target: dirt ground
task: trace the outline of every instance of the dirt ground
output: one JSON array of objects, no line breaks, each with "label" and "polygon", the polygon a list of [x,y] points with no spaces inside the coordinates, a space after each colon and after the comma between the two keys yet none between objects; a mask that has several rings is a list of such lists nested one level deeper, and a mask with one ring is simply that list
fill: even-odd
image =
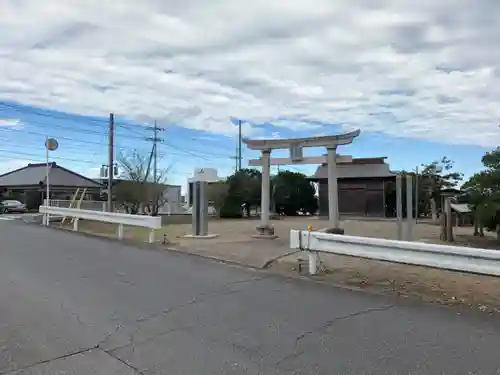
[{"label": "dirt ground", "polygon": [[[464,306],[485,312],[500,312],[500,278],[415,266],[406,265],[327,254],[320,254],[322,272],[313,278],[320,281],[336,285],[341,285],[413,299],[442,304]],[[279,261],[273,265],[273,270],[277,272],[292,276],[299,276],[298,259],[303,259],[304,263],[302,274],[307,273],[307,253],[298,253]]]},{"label": "dirt ground", "polygon": [[[366,289],[407,298],[413,298],[446,304],[466,306],[483,311],[500,312],[500,278],[491,277],[405,265],[326,254],[321,254],[322,266],[325,272],[314,278],[328,283]],[[157,242],[162,242],[164,238],[184,251],[234,261],[240,260],[244,264],[251,259],[256,265],[259,261],[252,258],[261,257],[262,264],[277,254],[289,252],[288,238],[290,229],[305,229],[311,224],[315,230],[324,228],[328,222],[314,218],[297,217],[271,221],[279,238],[275,240],[252,240],[258,220],[213,220],[209,222],[209,232],[220,234],[217,238],[210,240],[185,239],[181,236],[191,233],[191,224],[170,224],[155,233]],[[396,223],[391,220],[350,220],[343,220],[341,224],[347,235],[396,239],[397,234]],[[453,244],[489,248],[498,248],[498,244],[493,234],[480,238],[472,237],[472,227],[454,228],[456,242]],[[419,223],[413,227],[413,240],[431,243],[442,243],[439,239],[440,227],[429,223]],[[292,276],[297,275],[297,258],[307,259],[307,254],[296,254],[282,258],[273,264],[272,270]],[[112,237],[116,237],[116,225],[95,222],[81,221],[79,231]],[[146,243],[149,231],[139,228],[126,228],[124,232],[125,237]],[[252,248],[260,251],[251,251]]]},{"label": "dirt ground", "polygon": [[[209,221],[209,233],[220,234],[215,242],[231,242],[246,241],[256,233],[256,228],[259,224],[259,220],[251,219],[230,220],[226,219],[215,219]],[[384,219],[375,220],[363,219],[343,219],[341,225],[345,230],[346,235],[392,239],[397,239],[397,228],[394,220]],[[288,240],[290,229],[306,229],[309,225],[318,230],[326,227],[328,222],[314,217],[294,217],[278,220],[272,220],[271,222],[275,229],[276,235],[281,239]],[[455,240],[457,245],[493,248],[498,245],[491,233],[482,238],[472,237],[472,227],[454,228]],[[161,241],[165,235],[172,242],[188,244],[193,241],[181,237],[191,233],[191,224],[168,224],[156,233],[157,240]],[[421,222],[413,226],[413,240],[431,243],[442,243],[439,238],[440,232],[439,226],[426,222]],[[89,221],[80,221],[80,231],[112,236],[116,234],[116,225]],[[140,228],[125,227],[125,237],[148,240],[147,230]],[[70,223],[66,227],[71,228]]]}]

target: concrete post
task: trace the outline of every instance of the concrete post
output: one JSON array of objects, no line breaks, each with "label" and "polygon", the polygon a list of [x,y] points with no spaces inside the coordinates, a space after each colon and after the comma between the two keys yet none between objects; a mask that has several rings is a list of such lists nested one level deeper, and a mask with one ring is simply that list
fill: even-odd
[{"label": "concrete post", "polygon": [[411,175],[406,175],[406,202],[407,200],[406,207],[407,211],[406,234],[406,241],[412,241],[413,214],[413,179]]},{"label": "concrete post", "polygon": [[206,182],[202,181],[193,182],[192,195],[192,228],[194,236],[206,236],[208,233],[208,220],[207,216],[208,206],[208,202],[205,195]]},{"label": "concrete post", "polygon": [[402,239],[403,241],[402,228],[402,221],[403,223],[402,214],[402,181],[401,176],[399,173],[396,177],[396,205],[397,227],[397,239],[401,241]]},{"label": "concrete post", "polygon": [[437,211],[437,207],[435,198],[432,197],[430,200],[431,205],[431,209],[432,221],[435,223],[439,222],[438,221]]},{"label": "concrete post", "polygon": [[270,194],[270,151],[265,149],[262,153],[262,174],[261,209],[261,227],[269,227],[269,216]]},{"label": "concrete post", "polygon": [[263,150],[261,159],[262,161],[262,179],[261,202],[261,222],[258,228],[257,226],[258,233],[258,237],[262,236],[275,238],[274,232],[274,228],[270,226],[270,169],[270,158],[271,150]]},{"label": "concrete post", "polygon": [[118,231],[117,235],[118,239],[122,240],[124,235],[124,228],[123,224],[118,224],[118,228],[117,233]]},{"label": "concrete post", "polygon": [[312,275],[316,275],[317,273],[318,257],[318,253],[314,252],[310,252],[308,253],[309,263],[309,274]]},{"label": "concrete post", "polygon": [[328,150],[327,160],[328,176],[328,193],[329,215],[329,225],[331,229],[335,229],[339,228],[339,221],[338,198],[337,168],[336,161],[336,147],[330,147],[326,150]]}]

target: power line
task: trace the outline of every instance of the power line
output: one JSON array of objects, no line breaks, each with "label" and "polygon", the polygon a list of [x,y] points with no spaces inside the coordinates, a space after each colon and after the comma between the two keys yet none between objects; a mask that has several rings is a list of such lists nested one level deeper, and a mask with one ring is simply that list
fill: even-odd
[{"label": "power line", "polygon": [[[34,108],[26,106],[13,104],[9,104],[4,102],[0,102],[0,106],[6,107],[18,112],[27,112],[27,113],[39,116],[46,117],[68,121],[78,122],[80,118],[83,121],[92,123],[92,125],[98,125],[95,123],[101,123],[103,129],[108,120],[103,119],[97,119],[90,117],[86,116],[65,114],[61,112],[57,112],[52,110],[50,112],[37,110]],[[58,113],[56,114],[52,112]]]},{"label": "power line", "polygon": [[[197,153],[193,151],[182,149],[172,144],[166,143],[164,145],[174,150],[178,151],[177,155],[190,155],[194,157],[203,159],[208,160],[211,158],[215,158],[226,159],[228,156],[220,153],[214,153],[204,152],[203,154]],[[58,135],[57,138],[75,142],[78,143],[89,144],[93,145],[97,144],[106,145],[103,138],[102,142],[94,141],[86,141],[84,140],[71,138],[67,136]],[[45,134],[21,128],[17,129],[11,128],[1,128],[1,130],[6,132],[11,131],[16,132],[20,132],[28,134],[36,135],[45,137],[47,135]],[[132,136],[127,136],[127,139],[142,140],[146,141],[148,139],[144,137]],[[106,133],[91,132],[91,135],[95,135],[99,136],[106,137]],[[122,149],[132,148],[136,147],[128,147],[118,144],[117,143],[118,148],[124,148]],[[88,135],[88,132],[81,130],[78,132],[84,133]],[[45,126],[45,124],[38,124],[42,126]],[[62,128],[70,130],[70,129],[65,127]],[[76,129],[71,129],[73,132]]]},{"label": "power line", "polygon": [[[65,140],[69,142],[74,143],[79,147],[75,148],[74,151],[78,151],[84,150],[89,151],[89,146],[105,146],[108,144],[104,140],[105,133],[103,135],[103,140],[98,140],[90,141],[81,139],[77,139],[65,136],[58,135],[57,138],[59,140]],[[41,139],[46,137],[46,134],[38,132],[28,130],[24,129],[7,128],[3,127],[4,128],[0,128],[0,133],[2,132],[6,134],[10,132],[20,132],[24,134],[39,136]],[[131,146],[125,146],[115,142],[116,149],[120,149],[125,150],[135,148],[137,148],[137,145]],[[23,141],[22,145],[26,145],[32,143],[38,144],[38,141],[27,140]],[[73,151],[72,149],[65,149],[67,151]],[[7,141],[13,141],[11,140],[5,139]],[[143,147],[143,145],[140,146]]]},{"label": "power line", "polygon": [[[11,161],[16,159],[16,155],[18,160],[21,159],[26,162],[45,163],[45,159],[44,156],[31,153],[28,153],[10,150],[0,149],[0,155],[0,159],[7,161]],[[55,160],[59,160],[68,161],[80,164],[86,164],[90,165],[95,166],[95,161],[88,160],[84,159],[75,159],[53,155],[51,155],[51,159]],[[181,176],[190,176],[190,173],[177,172],[168,170],[170,174]],[[7,153],[6,155],[1,153]]]},{"label": "power line", "polygon": [[[94,129],[79,129],[69,125],[55,124],[51,123],[50,126],[60,129],[69,131],[73,133],[78,133],[92,136],[103,137],[102,141],[90,141],[72,138],[65,135],[57,135],[58,139],[89,145],[106,145],[104,138],[106,134],[104,126],[105,120],[83,117],[73,118],[68,115],[42,112],[30,107],[26,107],[0,102],[0,106],[6,107],[14,110],[18,112],[23,112],[35,115],[74,122],[87,121],[91,123],[86,125],[99,126],[100,130]],[[182,156],[189,155],[197,159],[201,159],[209,161],[212,159],[227,159],[227,155],[220,153],[213,153],[205,152],[201,153],[184,148],[180,148],[176,145],[169,142],[163,145],[169,148],[169,154]],[[126,139],[143,140],[147,139],[140,133],[139,129],[143,130],[151,129],[151,127],[134,126],[129,124],[115,124],[115,131],[118,127],[134,134],[132,135],[128,134]],[[21,132],[25,134],[37,135],[45,138],[47,133],[40,133],[35,131],[24,129],[3,128],[2,131],[6,132],[11,131]],[[131,149],[135,147],[121,145],[117,143],[114,147],[123,150]],[[36,124],[47,127],[46,123],[35,122],[30,119],[28,125]],[[157,156],[158,147],[157,143],[154,150]],[[189,139],[197,141],[195,137]],[[114,134],[120,138],[120,134]],[[241,155],[241,149],[238,154]],[[241,167],[241,161],[238,166]],[[85,150],[89,149],[86,146]],[[156,126],[157,129],[161,129]]]}]

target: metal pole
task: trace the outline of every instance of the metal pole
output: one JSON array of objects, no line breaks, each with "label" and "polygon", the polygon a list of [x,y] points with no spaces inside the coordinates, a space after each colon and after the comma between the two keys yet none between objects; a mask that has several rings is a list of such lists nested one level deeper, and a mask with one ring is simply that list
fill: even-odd
[{"label": "metal pole", "polygon": [[[49,138],[47,135],[45,144],[46,152],[46,195],[45,206],[50,206],[50,190],[49,169]],[[46,214],[44,218],[44,222],[46,226],[50,226],[50,214]]]},{"label": "metal pole", "polygon": [[108,146],[108,212],[113,212],[112,195],[113,174],[114,156],[114,117],[113,113],[110,113],[109,122]]},{"label": "metal pole", "polygon": [[158,177],[157,176],[157,151],[158,133],[158,129],[156,121],[154,123],[154,152],[153,169],[154,181],[153,179],[154,187],[155,199],[153,213],[155,215],[157,215],[159,209],[158,204],[159,198],[157,188]]},{"label": "metal pole", "polygon": [[154,177],[153,181],[156,185],[157,181],[157,141],[158,137],[157,136],[158,130],[156,120],[154,123],[154,150],[153,169],[153,173]]}]

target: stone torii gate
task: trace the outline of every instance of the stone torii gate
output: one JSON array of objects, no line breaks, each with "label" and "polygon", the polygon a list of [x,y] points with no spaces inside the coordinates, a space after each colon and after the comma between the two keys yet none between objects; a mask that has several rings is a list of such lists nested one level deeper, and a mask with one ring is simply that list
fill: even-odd
[{"label": "stone torii gate", "polygon": [[[332,136],[326,136],[305,138],[289,139],[262,139],[253,140],[246,138],[242,140],[250,150],[260,150],[262,154],[261,159],[250,160],[250,166],[262,166],[261,220],[261,224],[257,227],[258,237],[269,238],[275,238],[274,229],[270,224],[269,220],[270,192],[270,166],[275,165],[298,164],[316,164],[327,163],[328,169],[328,191],[329,213],[329,226],[333,232],[340,232],[339,223],[338,197],[337,174],[336,168],[338,162],[345,162],[352,157],[337,156],[337,147],[343,145],[351,144],[356,137],[361,133],[359,129],[353,132]],[[318,157],[303,157],[303,147],[326,147],[327,151],[327,155]],[[270,157],[272,150],[279,149],[290,149],[290,158],[281,158],[271,159]]]}]

